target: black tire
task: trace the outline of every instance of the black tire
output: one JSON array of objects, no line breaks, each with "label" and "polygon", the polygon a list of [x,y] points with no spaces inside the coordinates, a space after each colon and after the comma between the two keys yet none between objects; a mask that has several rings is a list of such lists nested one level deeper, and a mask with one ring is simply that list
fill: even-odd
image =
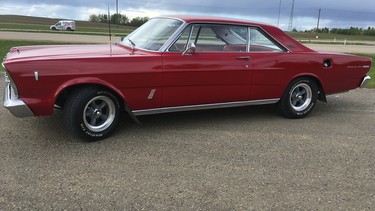
[{"label": "black tire", "polygon": [[58,29],[56,27],[52,27],[52,30],[55,31]]},{"label": "black tire", "polygon": [[120,117],[121,104],[118,98],[112,93],[104,89],[93,87],[84,87],[73,92],[67,100],[64,106],[64,121],[66,126],[77,135],[85,141],[97,141],[105,138],[112,134],[118,125]]},{"label": "black tire", "polygon": [[309,115],[313,109],[317,101],[318,95],[318,88],[316,83],[313,79],[307,78],[297,78],[290,83],[286,89],[278,105],[281,112],[284,116],[288,118],[293,119],[303,118]]},{"label": "black tire", "polygon": [[69,27],[68,26],[67,31],[71,31],[73,30]]}]

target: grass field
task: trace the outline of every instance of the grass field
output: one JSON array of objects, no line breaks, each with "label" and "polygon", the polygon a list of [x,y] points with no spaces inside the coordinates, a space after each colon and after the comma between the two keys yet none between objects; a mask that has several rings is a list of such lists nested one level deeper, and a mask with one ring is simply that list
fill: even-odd
[{"label": "grass field", "polygon": [[362,54],[362,56],[366,56],[371,58],[373,62],[372,66],[370,70],[369,75],[371,76],[372,80],[371,79],[367,87],[370,88],[375,88],[375,54]]},{"label": "grass field", "polygon": [[18,46],[38,45],[49,45],[56,44],[60,45],[65,44],[70,44],[68,43],[60,43],[46,42],[28,41],[14,41],[0,40],[0,58],[1,62],[3,57],[4,58],[6,54],[10,49],[10,48]]},{"label": "grass field", "polygon": [[[11,47],[19,46],[34,45],[46,45],[57,44],[61,45],[62,43],[43,42],[27,41],[8,41],[0,40],[0,59],[2,59],[4,57]],[[370,75],[372,79],[369,83],[368,87],[371,88],[375,88],[375,64],[373,64],[369,74]],[[375,54],[367,55],[369,54],[362,54],[362,56],[366,56],[372,58],[372,59],[375,63]],[[70,43],[65,43],[68,44]]]},{"label": "grass field", "polygon": [[[49,28],[50,26],[63,19],[35,17],[26,16],[8,15],[0,15],[0,30],[7,31],[17,31],[40,32],[47,33],[45,32],[53,33]],[[345,39],[352,44],[360,44],[361,41],[375,41],[375,37],[369,36],[355,36],[335,34],[322,33],[316,34],[317,33],[290,32],[286,32],[290,35],[297,40],[303,40],[302,42],[306,43],[311,42],[315,42],[319,43],[319,40],[329,41],[331,40],[332,42],[326,44],[334,44],[333,41],[336,37],[337,42],[340,43],[344,42]],[[77,30],[73,32],[62,31],[54,32],[55,33],[70,33],[81,34],[104,35],[108,35],[108,24],[101,23],[97,23],[86,21],[76,21],[77,26]],[[112,35],[123,36],[127,35],[136,29],[136,27],[119,25],[111,25]],[[316,40],[316,35],[318,35],[320,39]]]},{"label": "grass field", "polygon": [[[97,23],[86,21],[76,21],[77,30],[73,32],[62,31],[54,32],[49,29],[49,27],[57,22],[63,19],[56,19],[36,17],[21,16],[11,15],[0,15],[0,30],[5,31],[20,31],[35,32],[64,33],[85,34],[100,35],[104,35],[108,34],[108,24],[101,23]],[[111,24],[111,32],[113,35],[124,36],[130,33],[136,29],[136,27],[119,25],[115,25]]]},{"label": "grass field", "polygon": [[317,40],[316,37],[318,34],[319,40],[331,40],[333,41],[334,39],[342,41],[346,39],[346,40],[351,41],[375,41],[375,36],[352,35],[333,34],[329,33],[317,33],[319,34],[308,32],[309,33],[301,32],[288,32],[289,35],[298,40],[310,40],[315,41]]}]

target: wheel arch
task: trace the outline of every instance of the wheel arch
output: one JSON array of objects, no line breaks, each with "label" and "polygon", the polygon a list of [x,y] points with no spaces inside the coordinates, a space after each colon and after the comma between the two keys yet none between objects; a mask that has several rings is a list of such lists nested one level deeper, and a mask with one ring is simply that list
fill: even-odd
[{"label": "wheel arch", "polygon": [[97,78],[89,77],[85,78],[80,78],[67,81],[61,85],[59,87],[56,91],[54,95],[55,103],[58,105],[62,103],[70,92],[79,88],[87,86],[98,86],[107,89],[107,90],[113,92],[125,105],[126,101],[125,96],[118,89],[112,85],[104,81]]},{"label": "wheel arch", "polygon": [[326,95],[324,89],[324,87],[321,81],[317,75],[309,73],[301,73],[296,75],[289,81],[288,85],[289,84],[294,80],[298,78],[309,78],[314,80],[315,81],[318,88],[318,100],[323,102],[327,103]]},{"label": "wheel arch", "polygon": [[68,95],[73,91],[79,88],[87,86],[98,86],[108,90],[109,91],[113,92],[120,100],[122,104],[122,107],[136,123],[141,124],[140,122],[129,107],[127,103],[126,99],[122,92],[115,87],[109,83],[100,79],[92,77],[88,77],[84,78],[80,78],[71,80],[64,83],[58,88],[54,95],[55,103],[57,105],[63,107],[63,105]]}]

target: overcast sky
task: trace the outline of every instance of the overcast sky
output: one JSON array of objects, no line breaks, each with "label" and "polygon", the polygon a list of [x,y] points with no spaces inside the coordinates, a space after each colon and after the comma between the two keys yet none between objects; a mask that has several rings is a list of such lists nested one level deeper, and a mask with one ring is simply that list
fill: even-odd
[{"label": "overcast sky", "polygon": [[[265,22],[273,25],[277,25],[280,0],[232,0],[228,1],[210,0],[190,0],[186,1],[166,0],[118,0],[119,4],[119,11],[129,17],[144,16],[152,17],[160,15],[183,14],[218,16],[247,19],[257,21]],[[321,7],[321,18],[320,27],[327,27],[332,28],[336,27],[345,28],[352,26],[363,27],[375,27],[375,0],[295,0],[293,27],[299,30],[311,29],[317,26],[318,11]],[[81,20],[88,20],[90,14],[107,13],[107,7],[110,6],[112,13],[116,10],[116,0],[0,0],[0,14],[10,14]],[[281,0],[281,4],[280,27],[286,30],[288,27],[292,4],[292,0]]]}]

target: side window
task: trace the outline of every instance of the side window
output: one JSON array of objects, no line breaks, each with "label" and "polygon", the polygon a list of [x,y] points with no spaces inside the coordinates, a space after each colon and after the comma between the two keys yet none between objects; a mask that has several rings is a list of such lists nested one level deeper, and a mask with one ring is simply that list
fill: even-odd
[{"label": "side window", "polygon": [[[212,24],[195,24],[187,28],[181,36],[168,51],[181,52],[185,49],[188,42],[195,44],[196,48],[196,52],[246,52],[247,38],[247,27],[243,26],[226,25]],[[189,38],[191,32],[191,36],[189,40]]]},{"label": "side window", "polygon": [[183,52],[185,50],[188,43],[190,34],[192,27],[190,24],[184,31],[180,37],[169,49],[170,52]]},{"label": "side window", "polygon": [[250,28],[250,52],[283,52],[283,50],[278,46],[270,39],[266,36],[257,28]]}]

